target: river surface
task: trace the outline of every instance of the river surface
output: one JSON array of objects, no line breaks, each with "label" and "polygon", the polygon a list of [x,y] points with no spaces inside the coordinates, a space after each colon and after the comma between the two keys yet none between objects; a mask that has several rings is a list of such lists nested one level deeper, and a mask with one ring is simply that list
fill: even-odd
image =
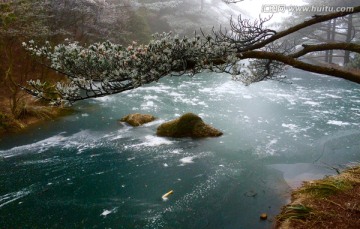
[{"label": "river surface", "polygon": [[[331,167],[340,168],[348,163],[360,161],[360,85],[330,77],[289,69],[287,83],[268,81],[254,84],[247,87],[231,80],[229,75],[204,73],[191,77],[167,77],[158,82],[124,93],[75,104],[77,112],[72,115],[38,125],[22,133],[7,136],[0,141],[0,228],[169,228],[200,229],[241,228],[252,229],[271,228],[276,214],[284,204],[288,203],[291,189],[300,185],[303,180],[320,178],[336,172]],[[157,126],[188,112],[198,113],[206,122],[223,131],[224,135],[218,138],[194,139],[177,139],[157,137],[155,133]],[[128,113],[150,113],[158,117],[157,121],[134,128],[117,121]],[[160,196],[171,190],[175,191],[166,201]],[[262,222],[258,216],[262,213],[267,213],[270,219]]]}]

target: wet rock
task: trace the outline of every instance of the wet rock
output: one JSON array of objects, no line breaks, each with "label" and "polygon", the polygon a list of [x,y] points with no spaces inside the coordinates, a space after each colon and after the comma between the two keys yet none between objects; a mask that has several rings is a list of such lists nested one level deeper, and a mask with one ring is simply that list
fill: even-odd
[{"label": "wet rock", "polygon": [[198,116],[192,113],[187,113],[182,116],[174,120],[161,124],[157,129],[157,136],[172,137],[178,138],[189,137],[195,138],[214,137],[222,136],[222,132],[207,124],[203,122],[203,120]]},{"label": "wet rock", "polygon": [[144,114],[136,113],[134,114],[130,114],[124,117],[119,121],[124,122],[125,122],[132,126],[140,126],[144,124],[155,120],[157,118],[152,115],[148,114]]}]

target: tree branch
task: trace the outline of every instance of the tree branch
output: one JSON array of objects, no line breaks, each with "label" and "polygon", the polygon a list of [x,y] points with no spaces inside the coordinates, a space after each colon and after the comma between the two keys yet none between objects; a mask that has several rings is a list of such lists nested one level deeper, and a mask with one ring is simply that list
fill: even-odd
[{"label": "tree branch", "polygon": [[303,49],[297,52],[290,55],[288,57],[297,58],[312,52],[330,50],[344,50],[360,53],[360,45],[352,43],[348,43],[342,42],[344,43],[326,43],[315,45],[310,45],[304,44],[302,45]]},{"label": "tree branch", "polygon": [[[58,83],[55,88],[58,93],[56,104],[76,101],[118,93],[148,84],[174,72],[194,74],[198,73],[205,69],[217,72],[226,72],[232,74],[235,79],[240,79],[247,83],[257,82],[266,79],[275,79],[283,70],[285,65],[311,72],[328,75],[358,83],[360,83],[360,74],[329,66],[319,66],[296,59],[309,53],[327,50],[345,50],[360,53],[360,45],[349,43],[326,43],[314,45],[303,45],[301,50],[294,52],[295,44],[289,46],[287,42],[276,42],[288,35],[312,25],[354,13],[360,12],[360,6],[354,8],[354,12],[341,12],[318,16],[299,24],[278,33],[263,26],[270,18],[251,21],[239,17],[237,21],[231,21],[231,32],[224,31],[214,32],[213,36],[203,35],[192,38],[173,36],[169,33],[157,34],[148,45],[138,45],[134,42],[126,48],[109,42],[97,43],[84,47],[75,42],[66,44],[60,44],[54,47],[48,46],[40,47],[31,42],[24,45],[32,54],[48,59],[51,68],[68,76],[69,83]],[[46,90],[43,89],[45,84],[37,81],[32,81],[28,92],[39,97],[46,97]],[[244,59],[254,59],[247,68],[251,71],[245,71],[239,61]],[[55,100],[50,95],[49,100]]]},{"label": "tree branch", "polygon": [[289,28],[274,35],[260,42],[253,45],[251,45],[240,50],[241,51],[246,51],[258,49],[263,47],[270,43],[275,41],[286,36],[309,26],[323,22],[336,18],[345,16],[351,14],[360,12],[360,6],[356,6],[358,7],[354,7],[354,11],[352,12],[338,12],[325,15],[318,16],[299,24]]},{"label": "tree branch", "polygon": [[237,55],[242,59],[246,59],[250,58],[261,59],[275,60],[302,70],[308,71],[321,74],[324,74],[348,80],[353,82],[360,83],[360,75],[355,73],[340,69],[331,67],[319,66],[314,65],[300,61],[290,56],[279,53],[268,52],[262,51],[248,51]]}]

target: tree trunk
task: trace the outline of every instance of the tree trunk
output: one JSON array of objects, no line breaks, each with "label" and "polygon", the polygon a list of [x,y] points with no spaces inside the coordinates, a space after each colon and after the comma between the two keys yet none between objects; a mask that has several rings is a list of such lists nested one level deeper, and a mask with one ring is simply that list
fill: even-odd
[{"label": "tree trunk", "polygon": [[[331,38],[331,20],[329,20],[327,24],[327,42],[329,42]],[[329,51],[331,50],[326,50],[325,55],[325,62],[328,63],[329,63]]]},{"label": "tree trunk", "polygon": [[[332,20],[331,38],[331,42],[334,42],[335,41],[335,37],[336,33],[335,34],[336,26],[336,18]],[[329,55],[329,61],[328,63],[332,64],[333,60],[333,50],[330,50]]]},{"label": "tree trunk", "polygon": [[[352,39],[353,23],[353,17],[354,16],[350,15],[348,17],[347,29],[346,40],[347,43],[350,43]],[[344,62],[344,66],[346,66],[350,61],[350,51],[346,50],[345,51]]]}]

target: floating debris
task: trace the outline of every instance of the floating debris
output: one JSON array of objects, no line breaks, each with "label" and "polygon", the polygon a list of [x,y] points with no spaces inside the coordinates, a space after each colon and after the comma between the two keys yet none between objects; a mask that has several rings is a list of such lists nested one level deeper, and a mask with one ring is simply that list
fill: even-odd
[{"label": "floating debris", "polygon": [[163,200],[167,200],[169,198],[167,197],[171,195],[175,192],[172,190],[168,191],[170,192],[165,193],[162,197]]},{"label": "floating debris", "polygon": [[267,215],[266,213],[262,213],[260,216],[261,221],[262,220],[266,220],[268,216]]}]

